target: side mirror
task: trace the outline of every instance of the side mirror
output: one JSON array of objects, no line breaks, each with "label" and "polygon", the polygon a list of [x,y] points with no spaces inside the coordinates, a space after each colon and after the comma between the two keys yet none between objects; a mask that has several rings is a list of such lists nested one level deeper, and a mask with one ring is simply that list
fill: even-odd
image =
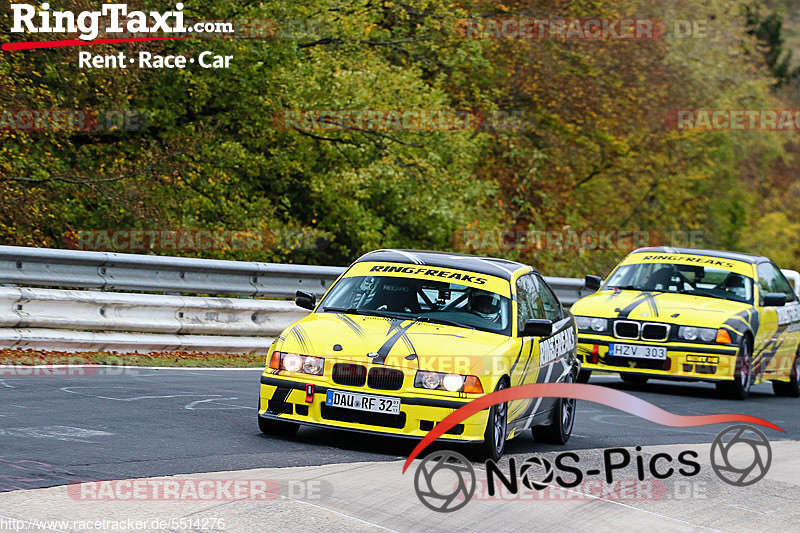
[{"label": "side mirror", "polygon": [[314,309],[316,302],[316,295],[312,293],[307,292],[298,290],[295,297],[295,302],[297,306],[305,309],[312,310]]},{"label": "side mirror", "polygon": [[777,307],[784,306],[786,302],[786,295],[783,293],[768,293],[764,295],[763,302],[764,307]]},{"label": "side mirror", "polygon": [[546,319],[528,319],[526,322],[521,335],[525,337],[533,336],[540,337],[546,337],[552,335],[553,325],[553,321]]},{"label": "side mirror", "polygon": [[592,275],[586,275],[584,281],[586,289],[596,291],[600,289],[602,283],[602,279],[598,276]]}]

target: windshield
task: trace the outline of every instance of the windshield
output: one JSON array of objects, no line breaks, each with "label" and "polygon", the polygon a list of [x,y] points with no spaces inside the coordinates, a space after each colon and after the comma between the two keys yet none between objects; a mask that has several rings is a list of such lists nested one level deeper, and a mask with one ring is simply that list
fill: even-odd
[{"label": "windshield", "polygon": [[382,316],[439,323],[509,335],[511,331],[511,307],[509,298],[481,289],[454,283],[412,278],[381,276],[355,276],[342,279],[335,285],[321,303],[320,312],[341,312]]},{"label": "windshield", "polygon": [[752,278],[720,268],[668,263],[643,263],[620,266],[610,277],[602,289],[636,290],[654,292],[670,292],[731,300],[746,303],[753,303],[753,282]]}]

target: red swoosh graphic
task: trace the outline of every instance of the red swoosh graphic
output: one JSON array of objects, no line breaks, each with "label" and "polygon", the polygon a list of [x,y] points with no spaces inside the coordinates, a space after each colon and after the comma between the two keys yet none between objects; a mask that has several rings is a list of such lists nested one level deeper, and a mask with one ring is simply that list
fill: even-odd
[{"label": "red swoosh graphic", "polygon": [[137,42],[166,40],[185,39],[188,37],[153,37],[149,38],[106,39],[96,39],[91,41],[75,40],[41,41],[8,43],[3,43],[1,48],[5,51],[9,51],[33,49],[62,47],[79,46],[102,44],[126,43]]},{"label": "red swoosh graphic", "polygon": [[782,428],[766,420],[754,416],[738,414],[725,414],[686,416],[671,413],[628,393],[596,385],[569,383],[545,383],[543,384],[531,384],[508,388],[485,395],[470,402],[449,415],[440,422],[422,439],[409,456],[403,467],[403,474],[411,463],[426,447],[449,429],[473,415],[496,404],[520,399],[544,397],[567,398],[588,401],[608,406],[616,409],[662,425],[674,427],[693,427],[721,423],[742,422],[760,425],[783,432]]}]

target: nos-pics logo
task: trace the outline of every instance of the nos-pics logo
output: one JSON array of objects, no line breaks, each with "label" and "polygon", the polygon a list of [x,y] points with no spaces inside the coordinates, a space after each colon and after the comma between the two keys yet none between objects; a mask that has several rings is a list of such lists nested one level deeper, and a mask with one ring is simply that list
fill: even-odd
[{"label": "nos-pics logo", "polygon": [[[461,509],[473,498],[477,484],[476,474],[471,462],[458,453],[446,449],[428,454],[419,464],[415,472],[414,483],[417,496],[426,507],[438,512],[452,512]],[[710,452],[710,463],[713,471],[725,483],[738,487],[753,485],[765,477],[771,467],[772,451],[768,439],[760,430],[748,425],[733,425],[718,434],[714,440]],[[522,464],[519,472],[509,472],[506,476],[494,461],[486,461],[487,476],[490,494],[494,494],[494,483],[496,479],[514,494],[520,489],[517,479],[529,490],[540,491],[554,484],[563,488],[573,488],[587,476],[605,474],[607,483],[613,481],[613,470],[627,467],[631,462],[629,453],[623,448],[605,450],[603,469],[576,470],[577,461],[567,470],[572,476],[568,482],[565,477],[556,474],[551,462],[539,457],[533,457]],[[689,460],[683,463],[688,469],[658,467],[657,457],[665,458],[666,454],[654,454],[649,463],[650,475],[663,480],[679,471],[682,475],[689,476],[699,474],[700,464]],[[540,479],[533,479],[531,466],[535,463],[539,467],[535,470],[544,472]],[[698,454],[692,451],[686,451],[687,456],[696,458]],[[638,478],[643,479],[642,466]],[[621,453],[622,458],[610,459]],[[576,456],[571,451],[563,455]],[[509,461],[509,465],[516,465],[515,461]],[[643,464],[637,459],[636,464]],[[557,457],[556,466],[560,463]]]}]

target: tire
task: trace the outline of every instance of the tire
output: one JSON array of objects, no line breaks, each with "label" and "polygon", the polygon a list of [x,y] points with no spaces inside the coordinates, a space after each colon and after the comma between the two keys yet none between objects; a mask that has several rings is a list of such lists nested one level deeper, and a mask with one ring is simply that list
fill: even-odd
[{"label": "tire", "polygon": [[[296,423],[281,421],[265,418],[259,415],[258,416],[258,425],[261,432],[267,435],[283,437],[289,438],[293,437],[297,434],[300,425]],[[259,406],[258,411],[260,411],[260,398],[259,401]]]},{"label": "tire", "polygon": [[577,383],[581,383],[584,384],[589,382],[590,377],[593,371],[589,370],[581,369],[578,374],[576,381]]},{"label": "tire", "polygon": [[[533,438],[537,441],[546,443],[563,445],[569,440],[574,424],[576,409],[576,399],[557,398],[555,407],[551,423],[546,426],[531,427]],[[567,383],[573,383],[575,380],[573,374],[569,373],[565,381]]]},{"label": "tire", "polygon": [[800,381],[798,377],[800,374],[800,356],[796,356],[792,370],[790,382],[773,381],[772,384],[774,393],[779,396],[791,397],[795,398],[800,397]]},{"label": "tire", "polygon": [[730,381],[717,382],[716,386],[719,393],[724,397],[730,399],[742,400],[746,399],[749,395],[752,382],[751,367],[752,361],[750,344],[748,338],[743,338],[740,344],[736,362],[736,366],[734,374],[735,379]]},{"label": "tire", "polygon": [[644,384],[648,382],[649,377],[644,375],[637,374],[633,374],[621,373],[620,376],[623,382],[630,384]]},{"label": "tire", "polygon": [[[490,408],[489,415],[483,441],[477,448],[477,454],[482,460],[489,459],[495,461],[499,460],[503,453],[505,448],[507,429],[508,402],[500,404],[496,404]],[[495,388],[495,392],[507,388],[508,384],[503,377]]]}]

